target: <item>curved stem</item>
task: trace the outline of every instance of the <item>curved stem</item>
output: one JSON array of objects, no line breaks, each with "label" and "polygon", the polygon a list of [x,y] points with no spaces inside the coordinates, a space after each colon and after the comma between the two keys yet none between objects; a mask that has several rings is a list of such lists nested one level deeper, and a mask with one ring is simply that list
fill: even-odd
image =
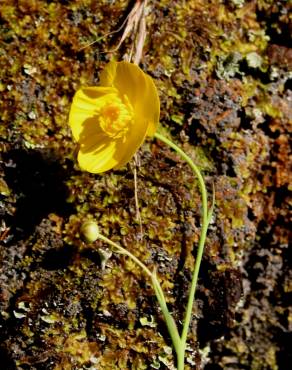
[{"label": "curved stem", "polygon": [[173,346],[177,354],[178,352],[179,354],[181,347],[181,339],[175,322],[172,315],[171,314],[168,309],[164,294],[160,284],[157,278],[155,273],[153,273],[152,280],[153,287],[165,320],[168,331],[172,340]]},{"label": "curved stem", "polygon": [[175,144],[171,141],[162,135],[157,132],[154,136],[165,143],[177,152],[189,165],[195,174],[198,180],[200,190],[202,199],[202,226],[200,238],[197,253],[191,284],[187,306],[184,319],[183,328],[181,336],[181,344],[179,352],[177,354],[178,370],[184,370],[184,361],[186,344],[187,336],[190,324],[192,314],[192,310],[193,306],[200,267],[203,254],[204,246],[206,240],[207,230],[211,215],[208,211],[207,196],[207,192],[205,184],[202,176],[198,168],[187,154]]},{"label": "curved stem", "polygon": [[163,290],[158,280],[155,272],[151,272],[140,260],[127,250],[116,243],[112,241],[100,233],[97,237],[107,243],[118,251],[118,252],[127,256],[135,262],[146,274],[151,279],[152,285],[162,312],[174,347],[176,353],[179,353],[181,346],[181,339],[175,322],[168,308]]},{"label": "curved stem", "polygon": [[207,197],[207,190],[202,176],[198,168],[187,154],[174,143],[157,132],[154,136],[165,143],[177,152],[189,165],[197,177],[202,199],[202,227],[195,264],[191,284],[184,320],[182,332],[180,336],[175,322],[167,306],[166,300],[161,286],[155,272],[151,272],[138,258],[124,248],[113,242],[103,235],[99,234],[99,238],[115,248],[118,252],[128,256],[130,258],[141,268],[152,281],[152,285],[162,312],[177,356],[177,370],[184,370],[186,342],[192,315],[192,311],[198,278],[208,227],[212,214],[214,203],[214,191],[213,194],[213,202],[210,210],[208,210]]},{"label": "curved stem", "polygon": [[147,267],[146,265],[145,265],[136,257],[126,249],[118,245],[117,243],[113,242],[102,234],[98,234],[98,238],[104,241],[113,247],[120,253],[125,255],[132,259],[146,274],[147,275],[152,279],[153,274],[152,273]]}]

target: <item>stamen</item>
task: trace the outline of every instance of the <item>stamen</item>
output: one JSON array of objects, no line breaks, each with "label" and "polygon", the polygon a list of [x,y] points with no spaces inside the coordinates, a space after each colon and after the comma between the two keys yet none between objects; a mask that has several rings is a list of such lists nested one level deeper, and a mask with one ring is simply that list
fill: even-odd
[{"label": "stamen", "polygon": [[125,100],[125,104],[118,96],[110,101],[106,102],[104,106],[100,109],[99,114],[99,123],[101,128],[109,137],[114,138],[119,138],[124,137],[129,129],[133,122],[133,109],[128,99]]}]

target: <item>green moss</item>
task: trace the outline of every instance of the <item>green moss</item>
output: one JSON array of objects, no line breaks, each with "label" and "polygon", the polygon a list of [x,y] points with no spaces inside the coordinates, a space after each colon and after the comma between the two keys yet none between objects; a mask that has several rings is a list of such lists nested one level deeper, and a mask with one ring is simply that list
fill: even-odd
[{"label": "green moss", "polygon": [[[38,366],[40,353],[54,363],[55,369],[67,369],[99,366],[104,369],[126,369],[131,362],[132,369],[148,369],[153,364],[161,369],[174,367],[172,353],[163,349],[169,342],[149,283],[139,269],[123,256],[113,254],[102,264],[99,251],[106,247],[99,240],[88,246],[81,240],[80,227],[85,220],[94,219],[103,233],[141,258],[152,269],[156,267],[172,311],[177,320],[181,319],[199,234],[201,202],[196,180],[187,166],[170,150],[157,141],[148,140],[139,153],[137,190],[142,221],[143,239],[136,215],[133,164],[101,176],[81,172],[76,162],[76,147],[67,124],[70,102],[74,93],[81,85],[97,85],[99,72],[111,56],[105,53],[116,45],[115,35],[102,37],[117,29],[124,16],[127,1],[72,1],[68,2],[22,1],[17,6],[6,0],[1,5],[1,22],[0,36],[6,47],[0,51],[1,109],[0,143],[4,172],[0,182],[1,204],[7,226],[1,226],[1,241],[12,243],[0,251],[4,267],[3,300],[3,316],[8,348],[20,348],[8,354],[19,367]],[[205,360],[224,369],[229,365],[224,350],[232,355],[237,367],[276,369],[278,350],[270,337],[264,343],[257,328],[270,323],[266,330],[275,329],[266,310],[261,318],[253,318],[251,332],[257,345],[253,348],[245,345],[236,330],[229,327],[235,308],[232,304],[236,299],[226,293],[226,301],[220,301],[219,294],[214,296],[207,282],[211,272],[237,271],[255,238],[256,227],[261,220],[269,220],[264,208],[272,208],[273,186],[285,187],[287,182],[288,146],[284,139],[288,125],[288,109],[285,103],[285,80],[279,67],[275,81],[269,74],[271,59],[266,51],[269,45],[268,26],[277,31],[276,17],[270,15],[281,5],[266,1],[251,2],[231,1],[181,1],[164,0],[148,3],[147,34],[142,67],[152,75],[159,90],[161,101],[161,120],[166,134],[172,136],[194,160],[206,176],[208,189],[215,185],[216,207],[209,234],[205,256],[205,270],[200,281],[194,328],[197,320],[212,320],[219,336],[229,333],[223,343],[210,336],[205,339],[212,349]],[[49,153],[46,160],[59,162],[62,174],[50,173],[60,185],[65,184],[64,209],[50,208],[35,216],[33,228],[19,232],[11,220],[33,212],[33,196],[27,210],[21,208],[28,191],[20,186],[19,162],[10,158],[16,147],[27,153]],[[190,354],[186,370],[199,365],[200,359]],[[141,318],[156,317],[157,327],[141,324]],[[126,45],[114,54],[119,60],[133,41],[127,40]],[[14,311],[26,316],[14,318],[5,326],[10,313]],[[222,279],[224,288],[235,283],[236,279]],[[197,340],[194,330],[188,339],[194,348]],[[250,310],[243,307],[243,327]],[[26,306],[13,306],[15,299],[24,302]],[[9,334],[9,327],[15,323],[15,334]],[[269,15],[260,21],[259,12]],[[281,246],[285,244],[286,236],[281,235]],[[284,10],[280,21],[286,23]],[[217,345],[219,349],[214,356],[213,350]],[[261,357],[261,348],[267,356]],[[19,241],[18,235],[26,235]],[[264,306],[255,299],[259,307]]]}]

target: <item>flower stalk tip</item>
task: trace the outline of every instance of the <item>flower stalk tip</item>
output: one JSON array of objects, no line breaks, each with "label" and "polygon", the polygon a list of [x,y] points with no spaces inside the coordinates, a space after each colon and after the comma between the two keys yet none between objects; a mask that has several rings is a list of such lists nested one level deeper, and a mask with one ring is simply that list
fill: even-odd
[{"label": "flower stalk tip", "polygon": [[94,221],[85,221],[81,226],[80,231],[83,239],[88,243],[92,243],[96,241],[98,239],[99,235],[99,229],[97,225]]}]

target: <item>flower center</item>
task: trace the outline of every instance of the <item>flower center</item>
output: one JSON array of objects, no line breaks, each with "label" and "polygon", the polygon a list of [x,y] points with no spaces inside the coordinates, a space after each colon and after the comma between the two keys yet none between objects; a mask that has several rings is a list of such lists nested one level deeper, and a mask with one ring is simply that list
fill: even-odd
[{"label": "flower center", "polygon": [[133,122],[133,109],[131,104],[126,96],[123,97],[123,101],[117,96],[115,97],[111,97],[111,100],[108,100],[99,111],[99,123],[101,128],[109,137],[114,138],[119,138],[124,137],[129,129]]}]

